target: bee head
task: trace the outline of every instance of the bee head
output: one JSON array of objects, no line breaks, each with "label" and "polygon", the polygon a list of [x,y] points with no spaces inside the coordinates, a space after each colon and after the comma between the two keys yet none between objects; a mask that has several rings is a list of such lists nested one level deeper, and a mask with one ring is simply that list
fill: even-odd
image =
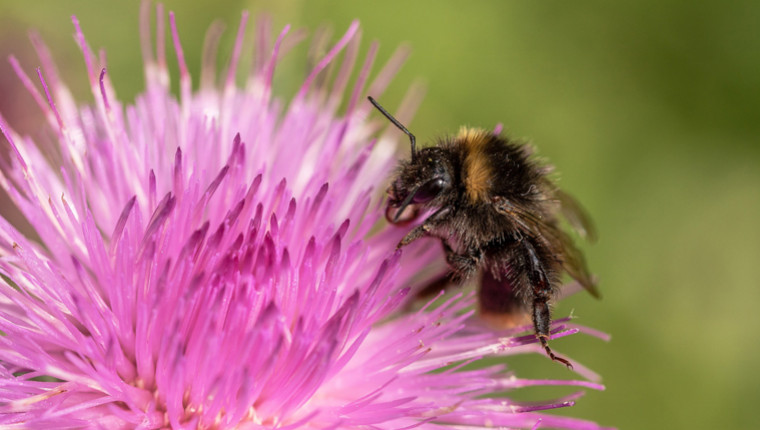
[{"label": "bee head", "polygon": [[451,167],[444,150],[437,147],[421,149],[412,159],[401,164],[395,178],[388,189],[389,198],[387,215],[391,215],[391,211],[395,210],[395,214],[387,217],[394,223],[406,221],[410,218],[410,213],[404,211],[411,207],[415,216],[417,208],[424,206],[433,206],[440,197],[445,196],[452,186]]},{"label": "bee head", "polygon": [[[368,97],[369,101],[392,123],[410,138],[411,156],[408,162],[402,163],[395,179],[388,189],[389,201],[386,217],[392,222],[397,223],[411,220],[415,217],[419,206],[432,203],[438,197],[451,188],[451,169],[444,150],[436,147],[416,151],[416,138],[410,131],[388,112],[372,97]],[[404,215],[406,208],[411,208],[411,214]],[[393,209],[397,210],[391,219],[390,214]]]}]

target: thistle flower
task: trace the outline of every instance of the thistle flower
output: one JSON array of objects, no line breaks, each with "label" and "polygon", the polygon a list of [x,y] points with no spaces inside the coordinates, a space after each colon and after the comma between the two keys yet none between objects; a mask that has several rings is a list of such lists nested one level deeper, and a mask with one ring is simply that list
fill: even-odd
[{"label": "thistle flower", "polygon": [[[527,404],[494,395],[525,386],[562,384],[602,390],[593,373],[574,362],[575,368],[587,380],[523,380],[508,372],[503,365],[470,369],[463,366],[484,358],[539,351],[533,335],[518,337],[519,331],[494,332],[479,325],[471,310],[473,297],[462,293],[409,312],[410,289],[440,257],[436,248],[415,244],[402,256],[394,247],[404,232],[382,224],[382,200],[377,188],[395,163],[395,140],[374,137],[381,122],[371,122],[363,94],[378,45],[370,47],[347,101],[344,92],[359,51],[359,29],[355,22],[315,66],[287,107],[270,93],[277,60],[301,35],[289,36],[287,26],[273,42],[268,36],[266,20],[259,26],[255,60],[242,89],[235,82],[247,19],[244,13],[226,76],[217,85],[214,70],[218,26],[209,30],[199,90],[193,92],[173,14],[168,16],[179,69],[180,98],[171,95],[165,53],[163,8],[158,5],[156,55],[150,38],[150,7],[144,2],[141,16],[146,88],[131,106],[120,103],[105,67],[105,57],[93,55],[75,18],[74,23],[95,103],[80,108],[56,73],[51,54],[40,40],[33,38],[42,66],[34,81],[13,57],[10,62],[48,120],[46,135],[38,143],[16,133],[0,116],[0,129],[10,145],[10,160],[4,158],[0,183],[33,227],[34,238],[0,217],[0,425],[30,428],[203,428],[208,429],[473,428],[492,427],[597,429],[596,423],[535,412],[570,405],[580,392],[558,400]],[[366,91],[379,96],[404,58],[404,51],[397,52]],[[555,337],[577,332],[598,333],[563,321],[556,323]],[[335,79],[324,79],[328,65],[336,68]]]}]

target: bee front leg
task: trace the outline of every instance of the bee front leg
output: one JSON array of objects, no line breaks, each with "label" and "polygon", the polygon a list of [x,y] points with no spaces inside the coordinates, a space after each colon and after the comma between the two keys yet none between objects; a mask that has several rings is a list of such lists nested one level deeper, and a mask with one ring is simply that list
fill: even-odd
[{"label": "bee front leg", "polygon": [[427,225],[427,220],[425,223],[416,227],[406,234],[398,244],[396,248],[399,249],[408,245],[420,238],[428,236],[431,230],[431,226]]},{"label": "bee front leg", "polygon": [[424,223],[416,227],[406,234],[399,243],[396,248],[399,249],[408,245],[418,239],[424,237],[429,236],[433,229],[443,221],[450,212],[449,208],[441,208],[435,212],[424,221]]}]

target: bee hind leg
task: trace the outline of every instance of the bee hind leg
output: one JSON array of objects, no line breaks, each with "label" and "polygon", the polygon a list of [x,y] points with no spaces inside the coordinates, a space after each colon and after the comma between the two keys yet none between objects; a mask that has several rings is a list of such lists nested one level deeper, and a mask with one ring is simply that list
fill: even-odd
[{"label": "bee hind leg", "polygon": [[561,363],[572,369],[572,364],[567,360],[554,354],[548,344],[550,336],[551,324],[551,310],[549,305],[553,292],[550,281],[550,276],[546,268],[545,263],[542,263],[539,254],[532,244],[527,241],[521,242],[526,255],[528,278],[531,284],[532,302],[532,319],[536,336],[549,357],[553,360]]},{"label": "bee hind leg", "polygon": [[573,368],[572,364],[567,360],[554,354],[548,344],[550,333],[551,320],[549,308],[547,301],[542,299],[536,298],[533,303],[533,320],[536,336],[549,357],[554,361],[560,362],[572,370]]}]

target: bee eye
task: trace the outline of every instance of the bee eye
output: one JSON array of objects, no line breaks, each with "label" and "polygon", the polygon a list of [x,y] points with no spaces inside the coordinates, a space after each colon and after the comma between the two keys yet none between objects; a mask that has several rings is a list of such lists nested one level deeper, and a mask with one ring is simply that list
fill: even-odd
[{"label": "bee eye", "polygon": [[416,192],[412,200],[413,203],[424,203],[429,201],[439,195],[444,188],[446,184],[443,179],[438,178],[430,181],[421,186]]}]

